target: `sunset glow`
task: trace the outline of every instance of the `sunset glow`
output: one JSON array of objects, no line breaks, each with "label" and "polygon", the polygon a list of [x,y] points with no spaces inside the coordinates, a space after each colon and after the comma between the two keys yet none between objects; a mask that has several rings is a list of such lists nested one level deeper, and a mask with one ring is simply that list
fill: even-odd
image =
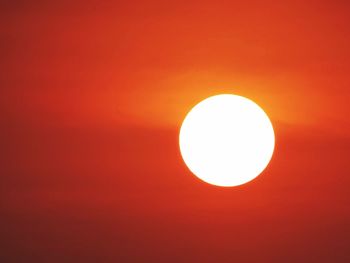
[{"label": "sunset glow", "polygon": [[153,0],[118,1],[88,0],[38,1],[4,1],[0,5],[0,156],[0,263],[312,263],[350,263],[350,0],[300,0],[197,0],[175,1]]}]

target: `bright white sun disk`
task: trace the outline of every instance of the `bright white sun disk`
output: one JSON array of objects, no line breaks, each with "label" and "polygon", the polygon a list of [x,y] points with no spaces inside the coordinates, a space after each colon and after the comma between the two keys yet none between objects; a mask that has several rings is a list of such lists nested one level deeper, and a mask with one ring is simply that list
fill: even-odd
[{"label": "bright white sun disk", "polygon": [[259,106],[249,99],[240,96],[227,94],[223,94],[210,97],[197,104],[187,115],[180,129],[179,141],[181,154],[185,163],[194,174],[205,182],[219,186],[235,186],[243,184],[250,181],[259,175],[266,167],[270,161],[273,153],[275,141],[274,131],[271,123],[267,115]]}]

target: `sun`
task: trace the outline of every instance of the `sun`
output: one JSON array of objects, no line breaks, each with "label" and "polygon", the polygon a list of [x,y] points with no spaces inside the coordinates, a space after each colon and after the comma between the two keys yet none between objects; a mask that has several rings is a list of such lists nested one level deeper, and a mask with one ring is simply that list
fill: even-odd
[{"label": "sun", "polygon": [[255,103],[251,100],[244,97],[230,94],[222,94],[210,97],[202,101],[192,108],[185,118],[180,129],[179,140],[180,152],[185,163],[194,175],[208,183],[219,186],[237,186],[248,182],[254,179],[266,168],[272,157],[275,144],[275,137],[273,127],[270,120],[264,111]]}]

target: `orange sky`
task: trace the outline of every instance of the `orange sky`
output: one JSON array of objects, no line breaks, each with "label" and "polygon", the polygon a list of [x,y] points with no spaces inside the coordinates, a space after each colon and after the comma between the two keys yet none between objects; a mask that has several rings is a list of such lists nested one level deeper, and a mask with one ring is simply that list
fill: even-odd
[{"label": "orange sky", "polygon": [[[346,1],[210,1],[129,1],[105,2],[97,1],[62,1],[55,3],[48,1],[10,1],[0,4],[0,88],[2,164],[0,168],[0,197],[1,262],[305,262],[350,262],[350,208],[348,191],[350,168],[349,74],[350,66],[350,4]],[[193,177],[180,159],[177,138],[180,124],[188,110],[203,98],[220,93],[233,93],[251,98],[267,111],[276,130],[276,152],[269,167],[260,177],[244,186],[224,189],[208,185]]]}]

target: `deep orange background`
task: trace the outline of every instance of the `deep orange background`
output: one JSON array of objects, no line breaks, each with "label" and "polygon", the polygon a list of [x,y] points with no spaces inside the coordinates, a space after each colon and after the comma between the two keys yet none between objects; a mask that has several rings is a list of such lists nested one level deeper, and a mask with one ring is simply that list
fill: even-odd
[{"label": "deep orange background", "polygon": [[[125,1],[105,2],[97,1],[9,1],[0,4],[0,114],[1,118],[0,215],[0,262],[221,262],[328,262],[350,262],[350,176],[350,124],[349,117],[350,90],[350,4],[346,1],[172,1]],[[276,131],[276,149],[273,159],[266,171],[254,181],[236,188],[221,188],[205,184],[191,175],[181,160],[178,147],[178,133],[181,122],[192,106],[208,96],[220,93],[233,93],[249,97],[262,106],[271,118]]]}]

